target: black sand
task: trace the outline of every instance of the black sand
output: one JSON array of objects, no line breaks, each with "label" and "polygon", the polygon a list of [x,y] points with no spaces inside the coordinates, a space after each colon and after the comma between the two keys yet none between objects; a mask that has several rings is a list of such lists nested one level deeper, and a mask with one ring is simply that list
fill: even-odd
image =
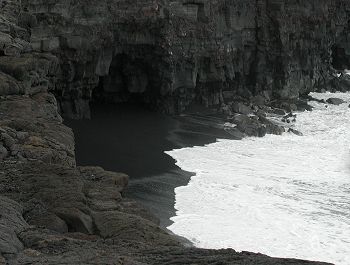
[{"label": "black sand", "polygon": [[92,120],[65,121],[69,127],[73,128],[76,139],[76,153],[78,165],[97,165],[109,170],[127,173],[130,177],[130,182],[126,196],[138,200],[160,219],[161,226],[165,227],[171,224],[169,218],[175,215],[174,203],[175,199],[174,189],[179,186],[187,185],[192,173],[183,171],[175,165],[175,160],[163,152],[165,151],[190,146],[207,144],[213,142],[218,138],[226,138],[230,136],[219,128],[223,121],[218,117],[212,116],[209,111],[204,115],[196,115],[195,109],[191,114],[179,117],[171,117],[150,111],[138,105],[92,106]]}]

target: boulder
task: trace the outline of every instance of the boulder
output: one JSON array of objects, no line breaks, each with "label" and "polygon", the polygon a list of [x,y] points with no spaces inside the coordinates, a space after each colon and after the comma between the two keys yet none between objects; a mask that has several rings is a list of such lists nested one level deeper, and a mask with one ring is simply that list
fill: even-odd
[{"label": "boulder", "polygon": [[265,125],[259,122],[259,118],[255,116],[254,117],[250,117],[246,115],[240,114],[236,114],[233,118],[231,122],[237,125],[237,129],[243,133],[249,136],[253,136],[262,137],[267,133]]},{"label": "boulder", "polygon": [[299,131],[292,128],[289,128],[288,131],[289,132],[294,134],[298,136],[304,136],[302,135],[304,134]]},{"label": "boulder", "polygon": [[109,212],[97,212],[93,214],[94,223],[101,237],[106,239],[111,238],[118,238],[118,240],[127,240],[136,241],[140,243],[144,243],[147,242],[151,244],[171,245],[175,246],[180,244],[175,237],[170,236],[153,223],[138,216],[115,211]]},{"label": "boulder", "polygon": [[285,131],[284,127],[281,126],[276,124],[270,120],[263,116],[259,116],[259,121],[266,126],[266,132],[267,134],[282,135]]},{"label": "boulder", "polygon": [[325,101],[328,103],[334,105],[340,105],[344,103],[345,103],[345,101],[341,99],[337,98],[330,98]]},{"label": "boulder", "polygon": [[271,111],[271,113],[278,115],[285,116],[283,115],[287,115],[286,114],[285,110],[277,108],[273,108]]},{"label": "boulder", "polygon": [[253,114],[253,111],[250,106],[248,106],[245,104],[241,102],[235,102],[231,104],[233,112],[242,114],[247,115],[251,114],[252,112]]},{"label": "boulder", "polygon": [[309,105],[307,101],[299,99],[300,100],[296,100],[295,104],[296,104],[298,112],[299,111],[312,111],[313,109],[314,108],[310,105]]}]

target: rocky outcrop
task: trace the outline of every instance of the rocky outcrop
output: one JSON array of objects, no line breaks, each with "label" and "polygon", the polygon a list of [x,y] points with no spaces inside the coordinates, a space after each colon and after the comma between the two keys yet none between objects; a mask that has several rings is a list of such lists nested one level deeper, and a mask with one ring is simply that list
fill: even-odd
[{"label": "rocky outcrop", "polygon": [[73,134],[71,130],[62,124],[62,119],[57,111],[57,105],[54,96],[46,93],[41,93],[31,97],[27,96],[12,96],[0,99],[0,158],[18,161],[25,161],[38,160],[46,162],[68,166],[70,167],[75,166],[74,145]]},{"label": "rocky outcrop", "polygon": [[344,88],[345,79],[337,80],[334,69],[342,70],[348,67],[348,8],[345,0],[323,1],[235,0],[194,1],[180,0],[100,0],[49,0],[0,0],[0,249],[0,264],[242,264],[322,264],[296,260],[271,258],[260,254],[238,253],[233,250],[207,250],[184,247],[180,240],[159,228],[154,217],[134,202],[124,199],[121,193],[129,180],[125,174],[109,172],[97,167],[76,167],[74,150],[74,136],[71,130],[62,124],[61,114],[73,118],[89,118],[89,101],[94,100],[115,102],[138,101],[165,112],[172,113],[181,112],[194,101],[208,107],[212,106],[229,115],[240,131],[230,130],[237,138],[247,135],[263,135],[267,132],[281,134],[281,128],[269,122],[263,114],[268,110],[283,115],[292,110],[307,107],[296,97],[309,91],[331,87]]}]

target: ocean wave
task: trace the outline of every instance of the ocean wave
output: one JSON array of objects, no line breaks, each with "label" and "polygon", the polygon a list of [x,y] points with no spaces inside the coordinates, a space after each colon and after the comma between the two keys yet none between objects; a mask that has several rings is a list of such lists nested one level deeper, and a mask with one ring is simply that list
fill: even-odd
[{"label": "ocean wave", "polygon": [[263,138],[246,138],[240,141],[228,140],[219,140],[215,143],[204,146],[174,150],[166,153],[177,160],[177,165],[183,169],[195,173],[188,185],[176,188],[176,216],[172,217],[173,224],[167,229],[190,240],[198,247],[215,249],[224,248],[233,248],[238,251],[260,252],[271,256],[297,258],[330,262],[340,265],[350,264],[350,124],[350,93],[313,93],[312,96],[319,99],[334,97],[343,99],[346,103],[338,106],[313,102],[314,111],[298,113],[295,128],[303,133],[302,137],[287,132],[281,136],[268,135]]}]

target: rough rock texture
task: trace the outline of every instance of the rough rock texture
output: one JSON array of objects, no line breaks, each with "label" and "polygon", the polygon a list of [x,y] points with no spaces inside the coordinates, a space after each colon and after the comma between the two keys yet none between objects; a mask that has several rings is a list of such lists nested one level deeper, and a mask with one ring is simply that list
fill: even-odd
[{"label": "rough rock texture", "polygon": [[[314,89],[345,89],[349,81],[346,75],[336,78],[335,71],[350,68],[350,55],[348,43],[349,19],[347,0],[315,0],[293,1],[271,0],[132,0],[0,0],[0,264],[322,264],[286,259],[276,259],[259,254],[237,253],[233,250],[207,250],[184,247],[179,239],[168,234],[159,228],[154,217],[134,202],[125,200],[121,193],[128,181],[124,174],[109,172],[97,167],[76,167],[73,132],[62,124],[61,114],[75,118],[89,117],[89,101],[98,100],[115,102],[138,101],[168,113],[180,112],[193,102],[216,107],[228,114],[239,130],[231,130],[235,137],[281,133],[282,129],[267,120],[264,113],[270,111],[282,116],[291,111],[308,108],[298,96]],[[293,115],[289,113],[284,120],[291,122]]]},{"label": "rough rock texture", "polygon": [[[285,100],[292,99],[313,90],[340,86],[334,76],[334,69],[350,68],[348,32],[349,6],[346,0],[315,0],[295,1],[273,0],[195,0],[156,0],[72,1],[68,0],[46,1],[34,1],[24,0],[16,17],[21,28],[5,30],[0,37],[0,42],[4,45],[3,53],[7,55],[19,55],[32,50],[31,55],[23,55],[15,62],[1,58],[0,69],[7,74],[16,73],[18,79],[23,80],[29,90],[51,89],[58,98],[62,113],[66,116],[78,118],[90,117],[88,102],[92,99],[116,102],[138,100],[160,110],[170,113],[181,112],[193,101],[209,106],[221,106],[233,100],[237,95],[249,99],[253,96],[261,95],[268,100],[279,98]],[[6,11],[17,1],[2,1]],[[43,69],[39,71],[33,70],[32,59]],[[55,54],[59,63],[51,57],[47,53]],[[10,47],[18,52],[9,52]],[[20,90],[13,86],[12,91]],[[22,75],[24,68],[27,75]],[[3,87],[5,92],[10,89]]]},{"label": "rough rock texture", "polygon": [[40,160],[45,162],[69,166],[75,166],[74,145],[73,134],[71,130],[62,124],[62,119],[58,113],[56,101],[53,95],[45,93],[41,93],[31,97],[27,96],[13,96],[0,99],[0,157],[8,159],[12,159],[21,161]]},{"label": "rough rock texture", "polygon": [[0,175],[1,187],[0,208],[1,212],[0,225],[0,254],[10,264],[324,264],[294,260],[270,258],[261,254],[243,253],[237,253],[233,250],[207,250],[190,248],[182,246],[179,240],[160,229],[147,212],[132,202],[123,200],[120,193],[127,183],[127,176],[118,173],[106,172],[100,168],[89,167],[79,168],[72,168],[40,162],[15,162],[5,161],[0,164]]}]

